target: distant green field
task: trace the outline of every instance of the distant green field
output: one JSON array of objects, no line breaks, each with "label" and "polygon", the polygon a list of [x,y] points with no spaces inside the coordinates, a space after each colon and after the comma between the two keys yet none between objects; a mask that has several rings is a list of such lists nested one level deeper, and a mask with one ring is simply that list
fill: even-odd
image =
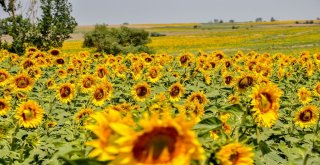
[{"label": "distant green field", "polygon": [[[304,22],[299,20],[299,24],[294,23],[297,21],[280,21],[278,22],[265,22],[257,23],[253,22],[243,23],[232,23],[202,24],[198,23],[178,24],[144,24],[128,25],[129,27],[136,28],[142,28],[150,32],[155,32],[167,35],[166,36],[158,37],[152,37],[152,42],[148,45],[155,49],[157,53],[179,54],[183,52],[190,52],[195,53],[199,51],[211,52],[218,50],[224,51],[225,53],[230,54],[237,52],[238,50],[242,50],[246,52],[253,51],[274,53],[279,52],[287,54],[297,54],[302,51],[319,52],[320,50],[320,21],[315,21],[314,24],[301,24]],[[94,26],[81,26],[76,29],[75,36],[72,40],[66,42],[63,49],[68,52],[75,52],[81,50],[82,34],[93,30]]]}]

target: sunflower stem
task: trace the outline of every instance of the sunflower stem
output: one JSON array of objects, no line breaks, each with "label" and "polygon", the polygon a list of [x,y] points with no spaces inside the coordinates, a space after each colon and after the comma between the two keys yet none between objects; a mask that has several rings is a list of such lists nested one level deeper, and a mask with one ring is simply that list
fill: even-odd
[{"label": "sunflower stem", "polygon": [[319,126],[320,118],[318,118],[317,124],[315,129],[313,141],[312,148],[313,149],[315,145],[315,140],[316,140],[318,136],[317,136],[319,128]]},{"label": "sunflower stem", "polygon": [[303,163],[303,165],[307,165],[308,157],[309,159],[309,154],[307,153],[304,158]]}]

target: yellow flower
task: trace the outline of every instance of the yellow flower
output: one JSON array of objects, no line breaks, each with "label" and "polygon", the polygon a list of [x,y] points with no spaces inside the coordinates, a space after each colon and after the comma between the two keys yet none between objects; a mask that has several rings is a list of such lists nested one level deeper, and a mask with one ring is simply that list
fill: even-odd
[{"label": "yellow flower", "polygon": [[13,85],[15,90],[22,91],[29,91],[33,88],[34,80],[28,75],[24,73],[22,73],[18,75],[13,78],[12,85]]},{"label": "yellow flower", "polygon": [[180,66],[187,67],[189,67],[192,63],[194,60],[194,55],[189,53],[184,53],[186,54],[182,54],[177,57],[177,59],[179,62]]},{"label": "yellow flower", "polygon": [[37,103],[31,100],[29,100],[29,101],[21,103],[17,110],[15,117],[17,119],[20,126],[26,128],[35,128],[41,123],[43,116],[44,111],[43,110]]},{"label": "yellow flower", "polygon": [[203,91],[199,91],[201,92],[196,92],[190,93],[192,94],[188,96],[187,101],[190,102],[197,102],[203,105],[205,105],[208,101],[206,97],[206,96]]},{"label": "yellow flower", "polygon": [[91,92],[93,88],[96,83],[96,80],[94,76],[93,78],[93,76],[89,74],[87,75],[82,76],[82,78],[80,84],[80,89],[83,93],[87,93]]},{"label": "yellow flower", "polygon": [[79,123],[79,122],[84,120],[84,118],[89,116],[95,112],[93,110],[89,108],[84,108],[86,109],[83,109],[78,112],[74,115],[74,120]]},{"label": "yellow flower", "polygon": [[294,119],[295,124],[300,126],[301,128],[305,128],[310,126],[311,125],[316,124],[319,118],[319,112],[316,106],[312,105],[309,105],[302,108],[297,112],[296,113]]},{"label": "yellow flower", "polygon": [[62,52],[58,49],[51,49],[48,51],[50,55],[55,56],[59,56],[61,53]]},{"label": "yellow flower", "polygon": [[249,96],[252,98],[252,102],[253,108],[252,107],[253,115],[255,121],[258,125],[258,126],[270,128],[273,124],[274,125],[277,120],[279,116],[279,115],[278,111],[280,106],[279,104],[280,100],[280,96],[282,95],[282,91],[275,85],[271,84],[266,84],[268,85],[262,85],[258,86],[258,85],[253,88],[253,93]]},{"label": "yellow flower", "polygon": [[319,97],[320,95],[320,82],[318,82],[314,90],[314,94]]},{"label": "yellow flower", "polygon": [[119,64],[116,68],[115,73],[116,71],[116,76],[120,78],[125,79],[126,77],[127,69],[126,65],[122,64],[120,66]]},{"label": "yellow flower", "polygon": [[54,64],[57,66],[61,67],[66,63],[64,58],[62,57],[58,57],[54,59]]},{"label": "yellow flower", "polygon": [[136,100],[142,102],[149,97],[151,93],[151,89],[149,85],[145,82],[141,82],[143,83],[139,83],[134,86],[131,92],[133,96],[135,99]]},{"label": "yellow flower", "polygon": [[205,110],[204,109],[204,105],[201,104],[197,101],[193,102],[187,102],[182,106],[180,106],[178,107],[179,111],[180,114],[186,116],[187,118],[188,119],[196,121],[194,122],[199,122],[204,114]]},{"label": "yellow flower", "polygon": [[239,96],[237,95],[230,95],[228,98],[228,102],[231,104],[239,104],[240,100]]},{"label": "yellow flower", "polygon": [[112,95],[112,92],[113,88],[111,83],[106,81],[106,82],[99,84],[96,85],[94,90],[93,91],[92,99],[92,103],[97,106],[102,106],[105,102],[106,100],[110,100]]},{"label": "yellow flower", "polygon": [[241,92],[245,91],[248,87],[254,86],[257,81],[257,78],[254,74],[250,73],[242,73],[242,75],[237,78],[235,83],[235,87],[236,86],[238,91]]},{"label": "yellow flower", "polygon": [[22,61],[22,65],[23,69],[26,69],[34,66],[36,64],[30,59],[26,59],[23,63]]},{"label": "yellow flower", "polygon": [[63,103],[67,103],[71,101],[74,97],[75,96],[75,92],[76,90],[74,85],[70,83],[66,83],[57,88],[57,98]]},{"label": "yellow flower", "polygon": [[178,82],[177,82],[173,84],[169,87],[169,95],[170,95],[169,97],[172,102],[179,101],[180,99],[183,95],[185,91],[184,87],[183,86],[183,85]]},{"label": "yellow flower", "polygon": [[10,99],[7,98],[3,99],[1,97],[0,102],[0,116],[3,116],[7,114],[7,113],[10,109]]},{"label": "yellow flower", "polygon": [[311,93],[307,88],[303,87],[302,87],[298,90],[298,94],[297,94],[299,98],[299,100],[302,104],[306,104],[310,102],[312,100]]},{"label": "yellow flower", "polygon": [[253,158],[254,154],[252,151],[252,148],[246,146],[240,143],[231,143],[221,147],[221,148],[216,155],[216,156],[220,163],[218,164],[223,165],[252,165],[254,162],[252,156]]},{"label": "yellow flower", "polygon": [[145,118],[140,120],[140,124],[143,129],[138,132],[133,131],[130,126],[123,124],[116,124],[114,123],[110,124],[112,129],[121,136],[118,140],[120,154],[110,163],[115,165],[128,164],[151,164],[172,165],[170,164],[179,165],[183,165],[190,164],[192,160],[200,160],[204,159],[204,151],[198,141],[195,133],[191,130],[194,123],[186,121],[184,117],[180,116],[173,118],[169,115],[164,116],[161,118],[155,113],[150,117],[146,116]]},{"label": "yellow flower", "polygon": [[222,75],[223,77],[223,81],[225,85],[230,86],[234,83],[233,82],[235,79],[233,75],[234,75],[234,73],[226,72],[225,71]]},{"label": "yellow flower", "polygon": [[100,65],[96,67],[96,73],[97,77],[101,79],[106,78],[109,73],[108,68],[107,70],[106,66],[102,65]]},{"label": "yellow flower", "polygon": [[0,72],[0,86],[4,86],[7,85],[9,78],[10,80],[10,75],[7,70],[1,69]]},{"label": "yellow flower", "polygon": [[148,70],[147,76],[149,81],[153,83],[154,83],[160,80],[161,76],[161,68],[157,66],[151,66]]}]

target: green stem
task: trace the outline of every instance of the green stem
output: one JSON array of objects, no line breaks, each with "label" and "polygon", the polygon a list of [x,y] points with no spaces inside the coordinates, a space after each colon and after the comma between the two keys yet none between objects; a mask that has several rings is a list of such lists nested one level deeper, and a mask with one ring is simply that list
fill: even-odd
[{"label": "green stem", "polygon": [[315,144],[315,140],[316,140],[318,136],[317,136],[319,128],[320,117],[317,122],[316,128],[314,134],[313,143],[312,148],[314,148]]},{"label": "green stem", "polygon": [[307,153],[304,158],[303,163],[303,165],[307,165],[307,161],[309,157],[309,154]]}]

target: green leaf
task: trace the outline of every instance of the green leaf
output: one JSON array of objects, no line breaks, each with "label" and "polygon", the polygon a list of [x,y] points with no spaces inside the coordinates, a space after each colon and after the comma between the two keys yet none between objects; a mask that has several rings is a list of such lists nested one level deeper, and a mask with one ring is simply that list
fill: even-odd
[{"label": "green leaf", "polygon": [[268,145],[268,143],[267,145],[264,141],[260,141],[259,144],[259,148],[261,151],[263,155],[267,154],[271,152],[271,150]]}]

